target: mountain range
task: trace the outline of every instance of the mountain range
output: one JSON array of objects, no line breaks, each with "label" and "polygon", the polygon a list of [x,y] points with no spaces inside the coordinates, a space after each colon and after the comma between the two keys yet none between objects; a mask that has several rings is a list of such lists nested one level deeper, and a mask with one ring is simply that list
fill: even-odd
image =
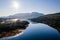
[{"label": "mountain range", "polygon": [[40,16],[43,16],[44,14],[36,12],[31,12],[33,13],[19,13],[12,15],[11,15],[6,18],[16,18],[23,19],[27,19],[36,18]]}]

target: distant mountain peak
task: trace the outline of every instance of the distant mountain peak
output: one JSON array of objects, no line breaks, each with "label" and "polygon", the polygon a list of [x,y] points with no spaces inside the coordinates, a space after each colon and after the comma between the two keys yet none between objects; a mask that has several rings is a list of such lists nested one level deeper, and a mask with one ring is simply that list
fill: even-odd
[{"label": "distant mountain peak", "polygon": [[39,13],[37,12],[31,12],[34,13]]},{"label": "distant mountain peak", "polygon": [[18,13],[7,17],[10,18],[15,18],[26,19],[36,18],[40,16],[43,16],[44,14],[36,12],[31,12],[33,13]]}]

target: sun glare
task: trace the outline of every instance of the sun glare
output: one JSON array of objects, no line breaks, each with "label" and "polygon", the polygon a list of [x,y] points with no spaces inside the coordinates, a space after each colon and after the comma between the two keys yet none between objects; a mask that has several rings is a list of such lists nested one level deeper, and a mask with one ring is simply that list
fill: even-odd
[{"label": "sun glare", "polygon": [[14,9],[18,9],[20,6],[20,4],[16,1],[14,1],[12,2],[12,6]]}]

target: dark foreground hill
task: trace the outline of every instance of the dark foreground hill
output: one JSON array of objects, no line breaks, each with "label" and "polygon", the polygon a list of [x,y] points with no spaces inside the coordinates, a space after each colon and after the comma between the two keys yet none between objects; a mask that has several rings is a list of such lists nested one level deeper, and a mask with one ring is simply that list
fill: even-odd
[{"label": "dark foreground hill", "polygon": [[35,22],[47,24],[52,27],[56,29],[60,32],[60,13],[56,13],[52,14],[46,15],[36,18],[30,20],[33,21]]}]

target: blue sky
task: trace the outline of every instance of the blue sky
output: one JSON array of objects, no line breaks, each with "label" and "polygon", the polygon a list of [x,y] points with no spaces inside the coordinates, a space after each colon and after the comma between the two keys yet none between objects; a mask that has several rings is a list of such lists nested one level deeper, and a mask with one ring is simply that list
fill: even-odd
[{"label": "blue sky", "polygon": [[[0,16],[8,16],[8,15],[12,15],[17,13],[31,13],[31,12],[39,12],[39,13],[43,13],[43,14],[51,14],[56,12],[60,12],[60,0],[0,0]],[[16,3],[14,4],[14,3]],[[13,5],[12,4],[13,4]],[[13,6],[14,5],[14,6]],[[16,7],[15,7],[16,6]],[[19,6],[19,7],[18,6]],[[18,7],[18,8],[17,8]]]}]

